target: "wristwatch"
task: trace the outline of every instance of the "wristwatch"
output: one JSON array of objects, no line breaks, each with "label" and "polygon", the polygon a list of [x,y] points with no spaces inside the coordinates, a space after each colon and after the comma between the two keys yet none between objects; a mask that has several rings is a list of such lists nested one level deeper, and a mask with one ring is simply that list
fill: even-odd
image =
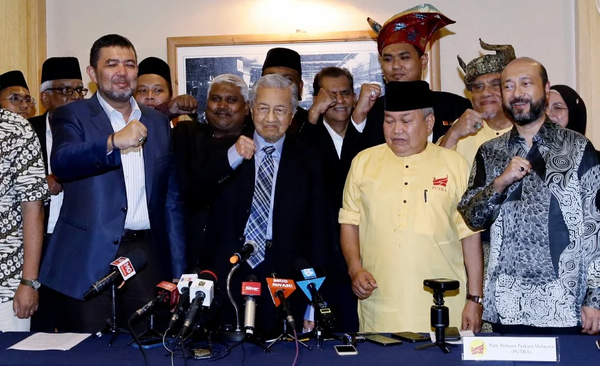
[{"label": "wristwatch", "polygon": [[38,290],[40,288],[41,284],[39,281],[35,280],[29,280],[21,278],[20,284],[33,288],[34,290]]},{"label": "wristwatch", "polygon": [[479,296],[475,295],[467,294],[467,300],[473,301],[474,302],[482,306],[483,306],[483,296]]}]

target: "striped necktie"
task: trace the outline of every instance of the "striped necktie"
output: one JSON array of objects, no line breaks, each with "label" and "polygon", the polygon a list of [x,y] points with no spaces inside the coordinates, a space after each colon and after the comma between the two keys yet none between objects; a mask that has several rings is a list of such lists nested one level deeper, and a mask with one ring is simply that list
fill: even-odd
[{"label": "striped necktie", "polygon": [[257,266],[264,260],[265,256],[266,239],[270,207],[274,170],[274,163],[272,154],[276,149],[272,146],[265,146],[262,150],[265,154],[259,166],[249,218],[246,227],[246,241],[252,240],[257,243],[257,252],[248,259],[248,263],[253,269]]}]

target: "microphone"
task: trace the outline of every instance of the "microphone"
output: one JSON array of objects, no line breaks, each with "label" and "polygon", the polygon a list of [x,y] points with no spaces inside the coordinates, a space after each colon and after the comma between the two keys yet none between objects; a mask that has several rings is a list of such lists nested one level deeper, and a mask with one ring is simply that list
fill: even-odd
[{"label": "microphone", "polygon": [[192,283],[192,281],[198,278],[198,274],[195,273],[191,274],[183,274],[179,281],[177,285],[178,290],[180,295],[179,300],[171,318],[168,324],[167,329],[172,328],[179,318],[184,311],[186,306],[189,302],[189,288]]},{"label": "microphone", "polygon": [[272,278],[266,278],[269,289],[269,291],[276,307],[281,306],[287,321],[292,328],[295,329],[295,322],[293,317],[291,313],[290,307],[287,301],[287,297],[295,291],[296,287],[293,280],[288,279]]},{"label": "microphone", "polygon": [[318,290],[322,285],[325,279],[324,271],[319,268],[317,270],[310,268],[308,262],[303,258],[298,258],[296,261],[295,267],[299,272],[299,279],[296,283],[308,298],[315,310],[315,316],[320,325],[323,329],[333,330],[335,326],[335,318],[331,310],[323,299]]},{"label": "microphone", "polygon": [[156,297],[149,302],[141,308],[135,311],[130,317],[129,321],[132,322],[136,320],[146,314],[149,310],[153,309],[156,305],[166,305],[170,308],[177,304],[179,298],[179,294],[177,290],[177,286],[175,284],[165,281],[161,281],[156,287]]},{"label": "microphone", "polygon": [[139,249],[136,249],[128,254],[128,257],[119,257],[109,264],[112,268],[111,272],[93,284],[90,288],[84,295],[84,300],[88,300],[102,291],[120,277],[125,281],[132,277],[136,274],[136,267],[138,271],[143,270],[147,264],[147,257],[143,250]]},{"label": "microphone", "polygon": [[211,270],[204,270],[199,274],[198,279],[194,280],[190,286],[190,294],[191,304],[180,332],[178,336],[182,338],[187,332],[193,323],[199,310],[203,307],[209,307],[214,297],[214,283],[217,282],[217,277]]},{"label": "microphone", "polygon": [[255,325],[256,309],[256,298],[254,297],[259,297],[261,293],[261,284],[258,280],[256,276],[251,275],[247,277],[247,282],[242,282],[242,295],[246,296],[245,303],[244,325],[245,333],[248,334],[254,334]]},{"label": "microphone", "polygon": [[230,259],[230,264],[242,263],[246,261],[250,256],[256,253],[257,249],[257,245],[255,241],[250,240],[245,242],[245,243],[239,252],[234,252]]}]

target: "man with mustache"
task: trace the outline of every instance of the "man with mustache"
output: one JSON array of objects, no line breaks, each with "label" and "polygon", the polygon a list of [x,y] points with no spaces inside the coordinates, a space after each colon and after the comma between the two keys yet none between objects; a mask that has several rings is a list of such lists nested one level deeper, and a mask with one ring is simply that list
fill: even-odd
[{"label": "man with mustache", "polygon": [[179,122],[172,131],[173,152],[177,162],[177,170],[182,194],[185,204],[185,213],[188,253],[188,266],[195,265],[204,240],[207,215],[207,209],[212,199],[212,195],[205,193],[211,190],[207,187],[212,183],[211,162],[214,158],[215,152],[220,146],[227,147],[233,145],[239,136],[243,133],[251,135],[254,129],[249,113],[249,90],[247,84],[239,76],[231,74],[223,74],[214,78],[209,87],[205,112],[207,123],[200,123],[192,120]]},{"label": "man with mustache", "polygon": [[496,54],[489,54],[476,58],[467,64],[458,56],[459,63],[465,74],[464,79],[465,86],[472,94],[473,109],[467,109],[438,142],[440,146],[453,149],[465,157],[469,163],[472,163],[478,148],[482,144],[509,131],[514,125],[503,112],[500,82],[500,75],[505,66],[511,61],[515,59],[515,53],[513,47],[509,45],[490,45],[480,40],[481,47],[485,50],[496,51]]},{"label": "man with mustache", "polygon": [[0,107],[9,111],[20,115],[26,119],[33,117],[36,111],[36,101],[30,94],[27,83],[21,71],[17,70],[13,70],[0,75]]},{"label": "man with mustache", "polygon": [[600,227],[600,213],[594,204],[600,189],[600,166],[593,144],[583,136],[554,124],[546,117],[544,110],[550,85],[545,67],[531,58],[519,58],[507,65],[501,76],[503,106],[514,127],[510,132],[483,144],[477,152],[472,170],[468,189],[459,204],[459,210],[472,230],[479,230],[491,227],[491,250],[486,279],[483,319],[491,323],[495,332],[513,334],[562,334],[597,333],[600,329],[600,252],[598,240]]},{"label": "man with mustache", "polygon": [[137,249],[143,251],[148,259],[145,269],[136,268],[137,272],[117,294],[118,326],[124,326],[132,313],[154,298],[155,285],[161,281],[180,277],[185,268],[185,249],[182,208],[170,146],[170,130],[167,117],[153,109],[138,104],[132,96],[137,81],[137,57],[134,47],[128,39],[120,35],[110,34],[100,38],[92,45],[87,73],[96,84],[98,91],[89,99],[77,101],[58,108],[52,116],[53,139],[51,165],[54,172],[63,181],[64,199],[56,226],[42,262],[39,279],[42,284],[62,294],[61,305],[65,314],[59,326],[60,331],[95,332],[103,328],[112,312],[110,291],[105,291],[91,299],[83,302],[84,295],[93,284],[109,272],[109,264],[118,257],[125,256]]},{"label": "man with mustache", "polygon": [[456,209],[456,205],[467,187],[469,165],[460,154],[428,142],[434,123],[433,107],[434,99],[427,83],[423,81],[387,83],[385,89],[385,118],[383,127],[386,143],[362,151],[354,159],[344,188],[342,208],[339,212],[342,250],[347,263],[353,291],[359,299],[358,312],[361,332],[430,331],[431,321],[427,308],[432,304],[431,293],[423,289],[423,278],[450,278],[460,281],[459,296],[446,296],[445,301],[450,310],[450,324],[478,332],[481,326],[481,306],[465,298],[466,293],[478,298],[482,296],[482,259],[479,235],[468,229]]}]

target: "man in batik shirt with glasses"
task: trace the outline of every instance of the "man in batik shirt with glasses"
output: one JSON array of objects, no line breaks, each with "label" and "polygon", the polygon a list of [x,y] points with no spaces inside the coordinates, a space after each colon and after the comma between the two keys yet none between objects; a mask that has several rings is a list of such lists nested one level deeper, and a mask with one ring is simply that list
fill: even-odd
[{"label": "man in batik shirt with glasses", "polygon": [[27,83],[21,71],[13,70],[0,75],[0,107],[14,113],[18,114],[26,119],[33,117],[36,111],[35,107],[36,103],[35,99],[31,97]]}]

